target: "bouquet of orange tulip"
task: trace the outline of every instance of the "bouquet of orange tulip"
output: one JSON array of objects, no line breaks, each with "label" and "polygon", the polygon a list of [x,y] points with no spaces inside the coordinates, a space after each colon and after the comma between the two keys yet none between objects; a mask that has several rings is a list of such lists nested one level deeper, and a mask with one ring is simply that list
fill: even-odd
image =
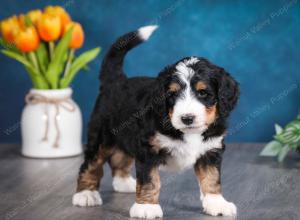
[{"label": "bouquet of orange tulip", "polygon": [[69,87],[75,75],[99,54],[101,48],[95,48],[85,52],[78,56],[75,55],[75,50],[83,46],[84,38],[84,32],[82,26],[78,23],[72,21],[68,13],[62,7],[56,6],[47,6],[44,11],[38,10],[34,10],[24,15],[13,16],[0,22],[1,32],[3,39],[0,38],[0,42],[3,49],[0,51],[7,56],[21,62],[25,67],[32,81],[34,89],[59,89]]}]

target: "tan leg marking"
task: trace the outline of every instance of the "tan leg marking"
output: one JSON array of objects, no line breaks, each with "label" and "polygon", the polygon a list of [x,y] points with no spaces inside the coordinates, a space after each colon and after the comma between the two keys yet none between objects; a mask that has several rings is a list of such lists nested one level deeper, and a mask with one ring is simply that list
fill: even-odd
[{"label": "tan leg marking", "polygon": [[158,153],[159,153],[160,149],[161,149],[161,145],[160,142],[156,136],[155,134],[154,136],[150,138],[149,143],[152,147],[153,152]]},{"label": "tan leg marking", "polygon": [[152,169],[150,173],[151,181],[148,183],[142,185],[142,184],[137,181],[136,198],[136,203],[141,204],[158,204],[159,202],[159,197],[161,185],[159,171],[158,167],[156,167]]},{"label": "tan leg marking", "polygon": [[77,193],[83,190],[89,190],[93,191],[94,190],[98,190],[100,181],[103,175],[103,166],[109,157],[111,155],[112,151],[111,149],[103,149],[101,146],[98,154],[97,158],[89,163],[87,169],[83,171],[83,172],[79,174],[77,189]]},{"label": "tan leg marking", "polygon": [[212,164],[207,164],[207,161],[201,161],[201,159],[195,164],[195,172],[198,178],[200,189],[200,198],[202,202],[203,211],[208,214],[214,216],[222,215],[225,216],[235,216],[237,212],[236,206],[233,203],[229,202],[223,197],[221,192],[220,175],[218,168]]},{"label": "tan leg marking", "polygon": [[208,166],[195,165],[195,172],[197,176],[199,182],[201,186],[201,190],[205,197],[206,194],[221,194],[220,176],[219,172],[217,168],[213,166]]},{"label": "tan leg marking", "polygon": [[109,160],[109,163],[112,170],[112,176],[126,177],[130,176],[133,163],[134,159],[123,152],[119,150],[115,150]]}]

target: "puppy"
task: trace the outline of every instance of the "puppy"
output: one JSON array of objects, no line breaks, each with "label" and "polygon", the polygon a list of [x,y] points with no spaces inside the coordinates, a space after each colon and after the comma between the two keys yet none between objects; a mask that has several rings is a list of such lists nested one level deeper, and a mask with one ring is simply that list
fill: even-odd
[{"label": "puppy", "polygon": [[[225,148],[223,141],[226,129],[226,120],[237,103],[239,92],[238,83],[223,69],[203,58],[193,57],[188,57],[168,66],[159,73],[158,77],[139,77],[127,78],[122,68],[126,52],[148,39],[157,26],[146,26],[120,37],[112,46],[104,59],[100,73],[101,87],[89,124],[88,139],[84,162],[80,169],[77,188],[77,192],[73,197],[73,204],[79,206],[92,206],[101,205],[102,201],[98,190],[103,173],[103,166],[107,161],[111,168],[113,179],[113,189],[118,192],[136,192],[136,200],[130,210],[130,217],[134,217],[151,219],[164,216],[159,204],[160,184],[159,169],[174,170],[179,171],[193,167],[200,185],[200,197],[204,210],[208,214],[215,216],[219,215],[232,216],[236,214],[236,206],[223,198],[221,191],[220,178],[222,154]],[[131,168],[135,160],[136,180],[131,176]]]}]

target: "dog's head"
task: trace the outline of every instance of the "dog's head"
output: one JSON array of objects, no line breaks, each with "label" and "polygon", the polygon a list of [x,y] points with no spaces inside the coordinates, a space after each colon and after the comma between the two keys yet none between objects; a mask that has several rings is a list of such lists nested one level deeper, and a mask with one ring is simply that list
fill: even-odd
[{"label": "dog's head", "polygon": [[219,118],[226,118],[233,109],[239,96],[239,90],[238,83],[223,69],[211,63],[207,60],[203,58],[189,57],[181,60],[173,65],[167,67],[160,73],[157,79],[159,86],[156,95],[164,98],[157,107],[157,111],[169,120],[169,121],[174,128],[184,133],[202,133]]}]

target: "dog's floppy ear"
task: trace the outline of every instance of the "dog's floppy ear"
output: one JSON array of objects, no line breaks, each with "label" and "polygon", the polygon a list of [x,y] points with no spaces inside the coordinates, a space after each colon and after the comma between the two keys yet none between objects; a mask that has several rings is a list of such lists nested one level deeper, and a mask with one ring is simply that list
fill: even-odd
[{"label": "dog's floppy ear", "polygon": [[220,77],[218,80],[218,101],[219,115],[222,117],[228,117],[230,113],[234,108],[236,104],[240,94],[239,85],[223,68],[220,72]]},{"label": "dog's floppy ear", "polygon": [[169,94],[166,90],[166,85],[168,81],[172,75],[173,71],[174,71],[172,66],[168,66],[161,71],[156,79],[156,81],[155,85],[153,89],[152,95],[153,99],[153,109],[154,111],[159,117],[164,118],[168,115],[168,111],[166,102]]}]

